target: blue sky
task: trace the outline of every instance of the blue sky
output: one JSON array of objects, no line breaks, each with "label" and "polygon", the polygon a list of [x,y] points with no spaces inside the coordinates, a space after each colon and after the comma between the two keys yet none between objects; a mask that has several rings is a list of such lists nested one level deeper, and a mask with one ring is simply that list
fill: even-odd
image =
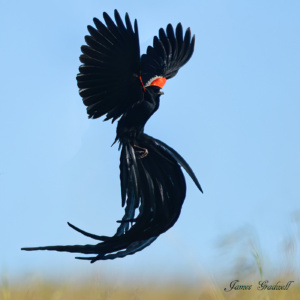
[{"label": "blue sky", "polygon": [[[198,280],[202,275],[214,278],[234,275],[232,268],[242,254],[253,264],[253,257],[247,241],[251,240],[258,250],[266,271],[286,269],[290,264],[299,269],[299,247],[289,252],[284,251],[284,245],[291,243],[299,246],[300,118],[300,39],[299,1],[166,1],[153,4],[136,1],[60,1],[2,1],[0,2],[1,86],[0,134],[1,138],[0,187],[1,206],[0,233],[2,241],[0,263],[0,272],[16,278],[25,274],[38,274],[45,277],[62,275],[102,273],[121,278],[130,272],[133,278],[143,279],[159,275],[165,278],[182,276],[191,280]],[[96,234],[113,234],[122,215],[119,176],[119,153],[116,146],[110,147],[115,137],[115,126],[101,120],[88,120],[75,80],[78,71],[80,50],[87,32],[86,26],[92,23],[93,16],[102,19],[103,10],[111,15],[116,7],[123,18],[127,11],[132,19],[138,18],[141,49],[142,54],[162,26],[182,22],[184,28],[190,27],[196,38],[195,52],[191,60],[165,85],[160,108],[147,124],[145,131],[176,149],[191,165],[203,188],[205,194],[201,195],[191,180],[187,178],[188,190],[181,216],[175,226],[142,252],[126,258],[90,264],[84,261],[76,261],[73,254],[50,252],[21,252],[20,247],[61,244],[86,244],[94,242],[68,228],[67,221]],[[219,247],[222,241],[227,241],[230,247]]]}]

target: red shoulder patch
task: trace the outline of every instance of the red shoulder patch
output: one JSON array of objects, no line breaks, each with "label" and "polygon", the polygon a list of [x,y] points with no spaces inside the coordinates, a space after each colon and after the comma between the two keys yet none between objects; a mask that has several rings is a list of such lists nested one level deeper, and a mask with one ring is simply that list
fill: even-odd
[{"label": "red shoulder patch", "polygon": [[165,84],[167,80],[166,78],[162,77],[157,77],[159,78],[155,78],[150,84],[150,86],[157,86],[161,88],[163,88],[163,87]]}]

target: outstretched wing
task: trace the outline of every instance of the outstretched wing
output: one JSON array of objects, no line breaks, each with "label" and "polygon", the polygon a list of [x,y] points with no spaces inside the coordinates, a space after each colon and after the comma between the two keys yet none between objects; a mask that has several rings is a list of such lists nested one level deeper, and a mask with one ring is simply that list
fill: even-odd
[{"label": "outstretched wing", "polygon": [[176,28],[175,33],[172,24],[168,25],[165,32],[162,28],[159,31],[159,37],[155,36],[153,42],[153,46],[148,46],[146,54],[142,55],[141,59],[142,67],[142,78],[146,87],[150,84],[152,80],[158,77],[162,77],[169,79],[175,76],[180,68],[185,64],[186,64],[193,54],[195,41],[195,36],[191,37],[191,31],[188,27],[183,37],[183,30],[182,25],[180,22]]},{"label": "outstretched wing", "polygon": [[80,72],[76,77],[79,89],[79,94],[83,97],[83,102],[87,107],[87,112],[90,118],[97,118],[106,114],[106,120],[112,119],[112,122],[121,116],[132,105],[143,97],[143,89],[139,78],[140,74],[140,56],[139,41],[137,21],[134,21],[134,31],[127,12],[125,18],[125,26],[117,10],[114,11],[115,23],[106,12],[103,15],[106,25],[94,17],[94,21],[96,28],[88,26],[89,35],[85,37],[86,45],[81,47],[82,53],[79,60],[84,64],[79,67]]}]

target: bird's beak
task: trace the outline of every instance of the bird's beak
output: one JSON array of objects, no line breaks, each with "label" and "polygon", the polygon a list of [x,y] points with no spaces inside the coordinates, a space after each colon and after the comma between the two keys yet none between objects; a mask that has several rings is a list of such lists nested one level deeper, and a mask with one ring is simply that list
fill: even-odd
[{"label": "bird's beak", "polygon": [[161,89],[158,93],[160,95],[164,95],[164,93]]}]

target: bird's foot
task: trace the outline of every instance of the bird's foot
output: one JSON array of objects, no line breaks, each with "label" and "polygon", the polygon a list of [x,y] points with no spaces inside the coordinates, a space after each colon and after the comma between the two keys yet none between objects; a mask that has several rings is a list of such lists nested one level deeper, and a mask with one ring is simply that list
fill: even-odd
[{"label": "bird's foot", "polygon": [[147,148],[139,147],[141,146],[134,145],[134,147],[139,149],[140,150],[135,150],[135,152],[139,155],[138,158],[139,159],[141,159],[147,156],[149,153]]}]

